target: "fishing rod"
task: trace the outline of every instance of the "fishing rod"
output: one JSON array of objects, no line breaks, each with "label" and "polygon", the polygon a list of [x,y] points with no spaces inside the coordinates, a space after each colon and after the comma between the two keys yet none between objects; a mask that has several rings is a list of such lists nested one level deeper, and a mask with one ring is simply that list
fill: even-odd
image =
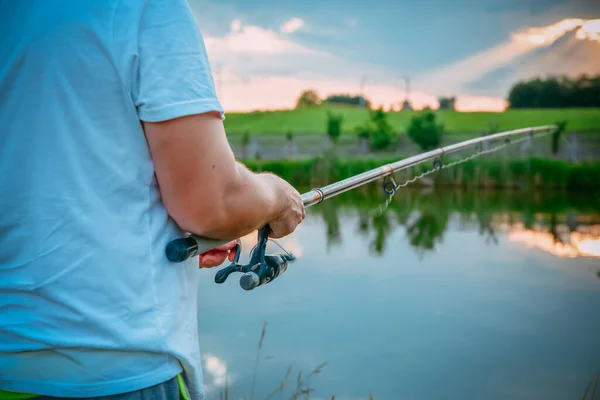
[{"label": "fishing rod", "polygon": [[[471,159],[477,156],[493,152],[512,143],[511,138],[518,135],[528,135],[532,139],[535,133],[547,134],[561,128],[555,125],[545,125],[502,132],[468,140],[429,151],[376,168],[323,187],[313,189],[306,193],[302,194],[302,200],[305,207],[309,207],[348,191],[374,181],[380,178],[384,178],[383,189],[390,197],[386,203],[386,208],[389,201],[398,188],[403,187],[433,172]],[[244,290],[251,290],[259,286],[270,282],[285,272],[289,261],[293,261],[296,257],[282,248],[285,253],[275,254],[266,254],[266,246],[270,229],[268,225],[258,230],[258,243],[251,252],[250,262],[244,266],[238,263],[241,251],[241,242],[236,243],[236,253],[234,261],[228,266],[218,271],[215,277],[215,283],[223,283],[232,272],[241,272],[240,285]],[[167,245],[166,255],[169,260],[178,263],[229,242],[224,240],[209,239],[193,234],[174,240]],[[394,173],[433,159],[433,169],[399,185],[390,176]],[[472,146],[477,146],[478,150],[475,154],[458,161],[443,166],[442,158],[444,155],[453,153]],[[504,144],[486,150],[482,148],[483,143],[504,138]]]}]

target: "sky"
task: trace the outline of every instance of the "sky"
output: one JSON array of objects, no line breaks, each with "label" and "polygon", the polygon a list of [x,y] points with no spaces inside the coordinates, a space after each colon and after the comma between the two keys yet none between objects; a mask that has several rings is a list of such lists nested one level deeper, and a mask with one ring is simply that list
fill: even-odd
[{"label": "sky", "polygon": [[407,77],[410,83],[409,98],[415,108],[437,107],[438,96],[456,96],[458,111],[502,111],[506,106],[506,98],[511,85],[519,80],[555,74],[600,74],[600,1],[578,0],[565,1],[551,0],[422,0],[418,1],[388,0],[188,0],[197,18],[207,49],[219,97],[227,111],[240,111],[293,108],[302,90],[313,89],[322,97],[337,93],[363,94],[377,106],[398,108],[405,98]]}]

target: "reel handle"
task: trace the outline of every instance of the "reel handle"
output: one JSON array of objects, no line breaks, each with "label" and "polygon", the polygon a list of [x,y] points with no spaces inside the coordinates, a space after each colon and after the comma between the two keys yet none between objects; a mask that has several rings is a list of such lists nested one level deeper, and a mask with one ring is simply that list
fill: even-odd
[{"label": "reel handle", "polygon": [[235,249],[235,257],[231,264],[223,269],[219,270],[215,276],[215,283],[223,283],[228,277],[231,273],[236,272],[241,272],[241,266],[238,262],[240,257],[241,251],[241,242],[237,242]]},{"label": "reel handle", "polygon": [[268,236],[270,232],[270,227],[266,225],[258,231],[258,241],[247,265],[242,265],[238,263],[239,257],[241,253],[241,244],[236,245],[236,256],[234,261],[228,266],[218,271],[215,277],[215,282],[221,284],[234,272],[242,272],[243,274],[240,278],[240,285],[243,289],[248,291],[270,282],[282,274],[287,270],[288,262],[296,258],[291,254],[266,254],[266,245],[268,241]]}]

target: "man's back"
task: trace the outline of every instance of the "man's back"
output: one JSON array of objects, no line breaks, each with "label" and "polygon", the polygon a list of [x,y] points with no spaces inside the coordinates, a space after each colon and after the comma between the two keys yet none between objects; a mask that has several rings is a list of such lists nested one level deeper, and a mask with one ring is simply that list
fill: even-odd
[{"label": "man's back", "polygon": [[139,119],[154,121],[213,110],[220,111],[200,37],[185,1],[124,1],[0,0],[0,208],[3,213],[0,217],[0,389],[60,396],[99,396],[139,389],[170,379],[185,368],[192,396],[201,394],[200,357],[197,340],[196,293],[198,272],[193,260],[177,266],[170,265],[164,256],[165,243],[182,234],[161,203],[152,162]]}]

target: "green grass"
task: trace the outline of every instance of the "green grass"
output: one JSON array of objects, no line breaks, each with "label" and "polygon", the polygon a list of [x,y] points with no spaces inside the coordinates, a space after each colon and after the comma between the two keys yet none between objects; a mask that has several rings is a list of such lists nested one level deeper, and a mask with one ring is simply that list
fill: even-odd
[{"label": "green grass", "polygon": [[[439,111],[438,114],[448,133],[471,136],[475,133],[486,132],[493,126],[499,130],[507,130],[542,125],[552,124],[560,120],[567,120],[567,129],[587,132],[600,131],[600,109],[595,108],[587,109],[534,109],[510,110],[502,113],[484,112],[465,113],[449,111]],[[290,130],[298,135],[305,134],[322,134],[325,130],[327,107],[319,107],[294,110],[270,111],[257,111],[249,113],[231,113],[226,116],[225,125],[229,134],[238,135],[248,130],[252,135],[274,134],[284,134]],[[366,110],[348,107],[336,107],[335,111],[344,115],[342,137],[349,135],[355,136],[354,131],[355,127],[363,123],[368,115]],[[407,128],[412,112],[390,112],[389,117],[390,122],[397,131],[404,133]]]}]

